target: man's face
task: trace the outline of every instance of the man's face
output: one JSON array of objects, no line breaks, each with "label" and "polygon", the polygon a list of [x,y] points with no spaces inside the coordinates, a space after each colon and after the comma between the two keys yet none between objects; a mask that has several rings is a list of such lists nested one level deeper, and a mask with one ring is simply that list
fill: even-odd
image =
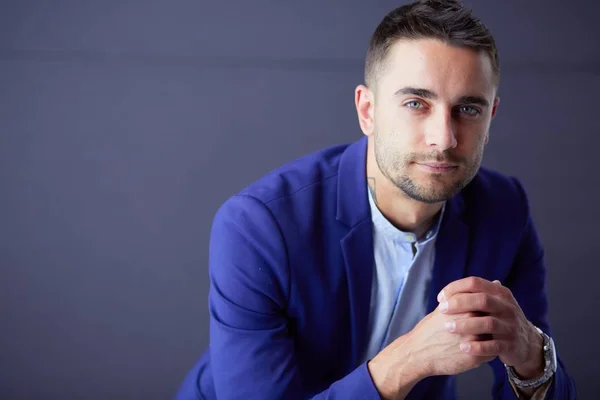
[{"label": "man's face", "polygon": [[434,203],[446,200],[456,194],[472,180],[480,166],[491,120],[495,112],[498,101],[495,97],[495,87],[491,61],[485,53],[463,48],[453,47],[440,41],[431,39],[401,40],[395,43],[390,50],[381,70],[377,73],[374,91],[373,126],[373,143],[376,162],[383,175],[411,198],[426,203]]}]

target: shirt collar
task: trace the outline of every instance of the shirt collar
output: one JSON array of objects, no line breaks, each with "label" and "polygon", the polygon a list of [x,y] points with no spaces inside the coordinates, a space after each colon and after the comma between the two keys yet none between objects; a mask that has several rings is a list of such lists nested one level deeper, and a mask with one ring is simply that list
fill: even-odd
[{"label": "shirt collar", "polygon": [[375,203],[370,190],[367,190],[371,212],[372,220],[377,229],[387,237],[395,241],[410,243],[420,242],[423,243],[434,239],[437,235],[445,210],[447,202],[444,202],[441,210],[436,217],[436,219],[427,233],[418,241],[415,233],[402,231],[393,225],[381,212]]}]

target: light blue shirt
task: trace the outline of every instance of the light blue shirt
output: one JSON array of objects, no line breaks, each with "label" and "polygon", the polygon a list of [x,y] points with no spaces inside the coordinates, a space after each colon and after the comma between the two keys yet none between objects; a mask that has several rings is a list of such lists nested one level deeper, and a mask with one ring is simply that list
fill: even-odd
[{"label": "light blue shirt", "polygon": [[373,225],[374,262],[368,332],[368,344],[362,362],[370,360],[385,347],[399,337],[410,331],[427,314],[427,303],[435,253],[435,242],[445,208],[445,203],[440,214],[430,231],[419,241],[413,233],[400,231],[388,221],[375,204],[370,191],[368,191]]}]

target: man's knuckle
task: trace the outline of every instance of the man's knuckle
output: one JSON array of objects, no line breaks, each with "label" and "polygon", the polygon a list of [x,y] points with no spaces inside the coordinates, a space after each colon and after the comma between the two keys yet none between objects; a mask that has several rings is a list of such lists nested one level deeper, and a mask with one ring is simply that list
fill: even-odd
[{"label": "man's knuckle", "polygon": [[477,283],[477,279],[474,277],[469,277],[467,280],[467,289],[471,289],[471,290],[476,288]]},{"label": "man's knuckle", "polygon": [[477,304],[481,309],[485,309],[488,307],[489,303],[489,299],[487,295],[483,293],[482,293],[477,296]]},{"label": "man's knuckle", "polygon": [[487,316],[489,317],[484,317],[484,323],[485,331],[488,332],[494,332],[496,328],[496,323],[495,318]]}]

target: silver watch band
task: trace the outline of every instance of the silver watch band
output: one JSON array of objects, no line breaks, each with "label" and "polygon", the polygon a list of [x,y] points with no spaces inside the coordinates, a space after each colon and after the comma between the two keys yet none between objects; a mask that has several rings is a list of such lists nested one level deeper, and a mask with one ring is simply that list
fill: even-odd
[{"label": "silver watch band", "polygon": [[554,374],[557,368],[557,359],[555,347],[553,340],[540,329],[535,327],[538,332],[543,338],[543,347],[545,366],[543,374],[539,377],[528,380],[524,380],[519,378],[512,367],[504,364],[509,378],[517,387],[524,389],[536,388],[547,382]]}]

